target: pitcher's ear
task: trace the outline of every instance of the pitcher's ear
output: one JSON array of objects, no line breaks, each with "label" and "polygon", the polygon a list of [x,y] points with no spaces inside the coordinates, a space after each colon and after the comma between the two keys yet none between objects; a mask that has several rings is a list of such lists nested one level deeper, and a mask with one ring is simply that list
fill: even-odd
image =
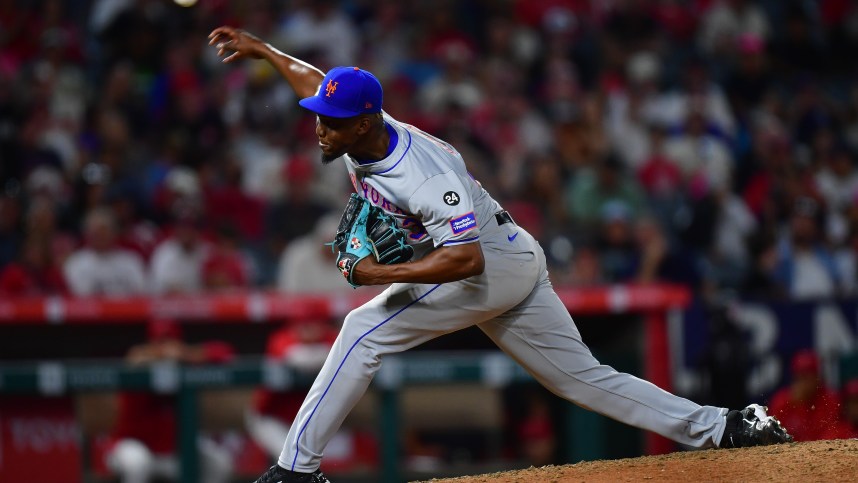
[{"label": "pitcher's ear", "polygon": [[374,119],[369,116],[363,115],[359,117],[357,129],[358,134],[362,135],[368,133],[372,128],[374,123]]}]

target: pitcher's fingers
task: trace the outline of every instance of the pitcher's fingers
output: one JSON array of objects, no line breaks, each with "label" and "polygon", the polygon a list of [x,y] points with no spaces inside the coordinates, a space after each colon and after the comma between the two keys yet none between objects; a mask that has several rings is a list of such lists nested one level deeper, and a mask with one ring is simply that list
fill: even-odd
[{"label": "pitcher's fingers", "polygon": [[219,43],[230,43],[234,42],[237,38],[237,36],[233,34],[219,34],[218,36],[213,39],[212,38],[212,42]]},{"label": "pitcher's fingers", "polygon": [[230,33],[231,29],[230,27],[223,26],[215,28],[209,35],[208,38],[213,38],[219,35],[227,35]]},{"label": "pitcher's fingers", "polygon": [[229,63],[238,58],[241,54],[240,52],[236,51],[229,56],[223,59],[222,63]]}]

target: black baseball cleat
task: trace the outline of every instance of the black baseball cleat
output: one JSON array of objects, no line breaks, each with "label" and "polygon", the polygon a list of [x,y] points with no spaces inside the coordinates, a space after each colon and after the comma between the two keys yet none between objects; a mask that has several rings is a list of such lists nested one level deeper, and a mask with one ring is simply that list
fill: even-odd
[{"label": "black baseball cleat", "polygon": [[730,410],[726,416],[726,428],[719,444],[719,448],[735,448],[767,445],[794,442],[792,437],[775,417],[767,415],[767,408],[756,404],[752,404],[741,410]]},{"label": "black baseball cleat", "polygon": [[301,473],[287,470],[276,464],[268,469],[264,474],[257,479],[254,483],[331,483],[319,469],[313,473]]}]

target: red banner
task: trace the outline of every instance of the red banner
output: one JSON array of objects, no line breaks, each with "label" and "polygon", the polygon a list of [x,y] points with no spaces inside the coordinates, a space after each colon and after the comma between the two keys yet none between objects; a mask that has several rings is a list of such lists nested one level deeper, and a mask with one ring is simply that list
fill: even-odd
[{"label": "red banner", "polygon": [[7,483],[79,483],[81,479],[80,429],[75,418],[72,398],[16,397],[4,396],[0,401],[0,481]]},{"label": "red banner", "polygon": [[[136,323],[149,320],[154,317],[168,317],[183,320],[196,320],[233,322],[260,322],[296,319],[342,317],[377,294],[377,289],[363,288],[352,292],[332,294],[302,295],[273,292],[233,292],[226,294],[210,294],[164,297],[83,298],[59,297],[12,299],[0,300],[0,324],[19,323],[51,324],[72,323],[97,323],[107,321],[114,323]],[[571,313],[584,315],[658,311],[685,307],[689,302],[691,293],[684,287],[664,285],[617,285],[617,286],[582,288],[556,288],[556,292]]]}]

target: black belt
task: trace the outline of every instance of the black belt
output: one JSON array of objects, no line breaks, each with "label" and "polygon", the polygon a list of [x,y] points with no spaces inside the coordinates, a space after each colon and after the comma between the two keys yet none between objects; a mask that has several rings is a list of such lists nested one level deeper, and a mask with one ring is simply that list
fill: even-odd
[{"label": "black belt", "polygon": [[498,227],[506,223],[510,223],[515,224],[515,223],[511,216],[506,210],[498,212],[495,215]]}]

